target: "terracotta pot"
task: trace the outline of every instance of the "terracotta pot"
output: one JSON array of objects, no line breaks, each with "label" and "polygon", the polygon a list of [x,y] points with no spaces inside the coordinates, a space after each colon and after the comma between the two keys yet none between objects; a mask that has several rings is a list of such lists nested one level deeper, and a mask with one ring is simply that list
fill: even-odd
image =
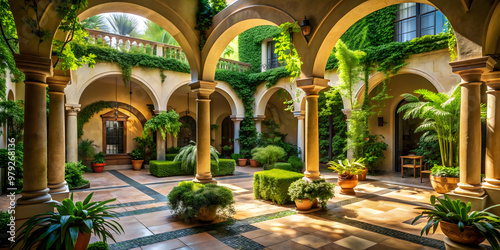
[{"label": "terracotta pot", "polygon": [[132,161],[133,169],[136,170],[140,170],[142,167],[142,163],[143,165],[144,160],[130,160]]},{"label": "terracotta pot", "polygon": [[200,209],[197,215],[197,219],[204,222],[210,222],[214,220],[215,220],[216,216],[217,206],[211,206],[209,207],[204,207]]},{"label": "terracotta pot", "polygon": [[310,199],[296,199],[295,202],[297,209],[302,211],[306,211],[311,209],[313,205],[313,201],[312,203]]},{"label": "terracotta pot", "polygon": [[358,174],[357,177],[359,181],[366,181],[366,177],[368,169],[369,168],[364,168],[363,172],[362,174]]},{"label": "terracotta pot", "polygon": [[339,175],[338,180],[338,184],[341,188],[341,189],[340,193],[346,195],[356,195],[355,190],[354,192],[354,187],[356,187],[358,183],[358,180],[356,175],[353,175],[355,176],[351,179],[347,179],[341,178]]},{"label": "terracotta pot", "polygon": [[244,166],[248,165],[247,164],[247,159],[238,159],[238,165],[243,167]]},{"label": "terracotta pot", "polygon": [[444,194],[449,192],[457,188],[457,184],[459,183],[460,178],[456,177],[440,177],[432,176],[431,174],[430,179],[432,186],[437,193]]},{"label": "terracotta pot", "polygon": [[91,164],[93,169],[95,173],[101,173],[103,171],[104,167],[107,164],[105,163],[93,163]]},{"label": "terracotta pot", "polygon": [[76,243],[74,249],[75,250],[86,250],[89,243],[91,237],[91,233],[83,233],[79,232]]},{"label": "terracotta pot", "polygon": [[312,208],[316,208],[319,207],[319,203],[318,199],[315,199],[312,203]]},{"label": "terracotta pot", "polygon": [[442,232],[452,240],[452,241],[463,244],[477,245],[483,242],[485,238],[478,229],[472,226],[465,226],[464,232],[461,232],[457,224],[452,223],[443,221],[441,221],[440,224]]},{"label": "terracotta pot", "polygon": [[251,167],[258,167],[259,165],[258,161],[251,159],[250,158],[250,163]]}]

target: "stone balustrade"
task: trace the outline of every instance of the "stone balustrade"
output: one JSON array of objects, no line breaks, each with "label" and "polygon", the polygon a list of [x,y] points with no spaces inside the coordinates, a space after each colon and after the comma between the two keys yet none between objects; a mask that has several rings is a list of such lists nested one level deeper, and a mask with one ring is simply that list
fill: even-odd
[{"label": "stone balustrade", "polygon": [[[181,47],[157,42],[136,38],[128,36],[124,36],[112,33],[97,30],[87,29],[90,38],[89,42],[97,45],[101,45],[124,51],[134,51],[141,52],[166,58],[176,59],[186,63],[188,63],[184,52]],[[250,70],[251,65],[250,64],[224,58],[220,58],[216,68],[240,72],[244,72]]]}]

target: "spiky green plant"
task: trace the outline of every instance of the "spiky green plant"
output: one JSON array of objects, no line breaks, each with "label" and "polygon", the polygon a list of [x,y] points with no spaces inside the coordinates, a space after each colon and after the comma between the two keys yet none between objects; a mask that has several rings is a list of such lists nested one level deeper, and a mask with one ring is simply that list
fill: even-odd
[{"label": "spiky green plant", "polygon": [[354,158],[350,160],[348,159],[344,159],[343,161],[339,160],[337,161],[339,162],[332,161],[328,162],[328,165],[330,165],[329,169],[331,169],[335,172],[338,173],[339,177],[343,179],[352,179],[355,175],[360,174],[362,173],[365,166],[363,163],[365,159],[364,158],[354,159]]},{"label": "spiky green plant", "polygon": [[135,16],[125,13],[116,13],[105,17],[106,21],[106,31],[117,34],[121,35],[126,36],[138,37],[137,33],[137,29],[139,25],[139,20]]},{"label": "spiky green plant", "polygon": [[112,199],[104,201],[90,202],[93,193],[89,194],[83,202],[79,201],[75,203],[73,200],[73,192],[69,199],[64,199],[61,203],[51,204],[58,212],[49,212],[33,216],[20,227],[14,246],[22,242],[21,249],[32,249],[37,245],[36,249],[63,249],[70,250],[74,249],[79,233],[93,233],[105,242],[108,237],[116,242],[111,232],[118,234],[124,232],[122,226],[114,219],[117,218],[117,214],[109,209],[116,207],[106,205],[117,199]]},{"label": "spiky green plant", "polygon": [[[466,204],[458,199],[456,200],[452,200],[446,195],[444,195],[444,199],[440,199],[433,195],[432,195],[430,199],[433,208],[421,207],[416,208],[425,210],[411,222],[413,224],[421,218],[427,218],[428,222],[421,231],[421,235],[426,234],[427,236],[432,228],[435,233],[438,226],[441,221],[457,224],[461,232],[465,231],[465,226],[471,226],[477,228],[481,233],[489,242],[494,249],[500,249],[498,241],[500,240],[500,217],[486,211],[498,206],[499,208],[500,204],[489,207],[481,211],[471,211],[471,203]],[[435,203],[437,199],[439,203]]]},{"label": "spiky green plant", "polygon": [[79,23],[84,27],[88,29],[101,30],[105,30],[106,28],[106,21],[104,16],[102,15],[96,15],[87,18]]},{"label": "spiky green plant", "polygon": [[[174,161],[180,161],[181,163],[181,167],[184,171],[185,170],[189,169],[190,167],[194,168],[196,167],[197,157],[197,147],[196,142],[192,141],[190,141],[189,145],[182,147],[179,152],[174,159]],[[219,160],[219,153],[215,147],[211,146],[210,147],[210,151],[211,159],[215,160],[218,164]]]},{"label": "spiky green plant", "polygon": [[143,133],[143,137],[147,137],[149,134],[149,132],[155,132],[160,129],[162,137],[165,141],[166,137],[166,134],[172,134],[176,137],[181,128],[182,124],[179,120],[179,114],[173,110],[167,111],[169,112],[164,111],[147,121],[144,125]]},{"label": "spiky green plant", "polygon": [[145,23],[146,27],[143,38],[142,39],[158,42],[172,45],[179,46],[178,42],[175,39],[172,35],[167,32],[167,31],[157,24],[148,20]]},{"label": "spiky green plant", "polygon": [[[405,112],[403,119],[418,118],[424,121],[416,128],[415,132],[425,132],[421,137],[426,141],[438,141],[441,155],[442,165],[448,167],[455,167],[458,159],[458,144],[460,117],[460,88],[457,86],[448,93],[435,93],[429,90],[420,89],[413,92],[419,96],[407,93],[402,95],[408,103],[399,108],[398,113]],[[429,133],[434,130],[437,133]]]}]

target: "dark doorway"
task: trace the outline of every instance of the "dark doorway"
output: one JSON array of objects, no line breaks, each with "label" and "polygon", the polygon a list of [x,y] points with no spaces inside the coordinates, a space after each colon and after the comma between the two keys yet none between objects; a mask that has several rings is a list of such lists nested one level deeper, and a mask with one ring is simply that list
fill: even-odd
[{"label": "dark doorway", "polygon": [[395,148],[395,171],[400,173],[401,169],[401,156],[407,155],[413,153],[412,151],[418,147],[418,143],[422,133],[415,133],[415,129],[420,125],[421,121],[420,119],[409,119],[403,120],[404,113],[399,113],[397,112],[400,107],[407,103],[404,99],[400,102],[399,102],[395,110]]},{"label": "dark doorway", "polygon": [[229,154],[229,155],[233,152],[234,146],[233,148],[234,138],[234,126],[233,122],[230,117],[231,116],[227,116],[222,122],[221,127],[221,150],[222,150],[224,154]]},{"label": "dark doorway", "polygon": [[179,119],[179,121],[183,124],[178,135],[177,142],[177,146],[179,147],[183,147],[189,144],[190,141],[196,141],[196,122],[192,117],[188,116],[184,116]]}]

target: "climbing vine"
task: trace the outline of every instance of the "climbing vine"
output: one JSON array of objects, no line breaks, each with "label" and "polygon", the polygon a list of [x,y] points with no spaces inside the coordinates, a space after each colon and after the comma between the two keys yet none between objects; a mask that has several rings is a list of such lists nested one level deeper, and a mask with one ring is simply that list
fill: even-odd
[{"label": "climbing vine", "polygon": [[449,35],[448,42],[448,49],[450,53],[450,59],[452,62],[458,57],[457,53],[456,42],[457,44],[455,33],[452,26],[450,22],[447,22],[446,25],[446,29],[445,33]]},{"label": "climbing vine", "polygon": [[107,102],[103,101],[99,101],[88,105],[79,112],[77,116],[77,124],[78,138],[81,138],[84,133],[83,131],[83,127],[94,115],[107,108],[112,108],[112,106]]},{"label": "climbing vine", "polygon": [[275,26],[266,25],[264,26],[258,26],[250,29],[242,33],[238,37],[238,45],[239,61],[251,64],[251,73],[257,73],[261,71],[262,57],[262,43],[265,39],[272,38],[280,34],[282,30]]},{"label": "climbing vine", "polygon": [[198,0],[198,8],[196,14],[196,24],[195,29],[199,31],[200,33],[199,49],[202,50],[206,42],[206,31],[209,30],[212,25],[212,21],[213,17],[227,6],[226,1],[222,0]]},{"label": "climbing vine", "polygon": [[293,23],[286,22],[280,25],[279,27],[281,30],[280,35],[274,38],[273,40],[276,41],[275,49],[275,53],[278,55],[278,59],[286,63],[285,69],[289,72],[291,77],[290,81],[294,82],[295,79],[300,77],[301,67],[303,63],[295,48],[293,44],[293,33],[296,33],[300,31],[300,28],[297,22]]}]

